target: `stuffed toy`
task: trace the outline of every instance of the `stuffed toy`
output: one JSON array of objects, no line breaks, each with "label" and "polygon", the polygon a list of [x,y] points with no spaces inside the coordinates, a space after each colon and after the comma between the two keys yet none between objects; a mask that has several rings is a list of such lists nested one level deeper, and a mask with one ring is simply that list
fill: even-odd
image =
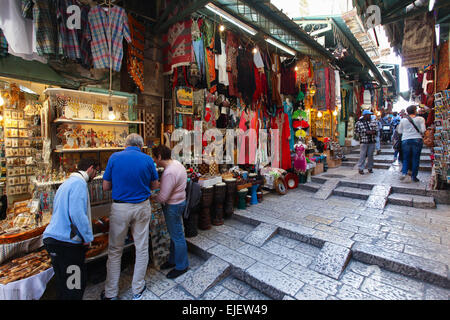
[{"label": "stuffed toy", "polygon": [[303,144],[296,144],[295,147],[294,167],[294,168],[297,173],[302,173],[306,172],[307,164],[305,154],[305,148]]}]

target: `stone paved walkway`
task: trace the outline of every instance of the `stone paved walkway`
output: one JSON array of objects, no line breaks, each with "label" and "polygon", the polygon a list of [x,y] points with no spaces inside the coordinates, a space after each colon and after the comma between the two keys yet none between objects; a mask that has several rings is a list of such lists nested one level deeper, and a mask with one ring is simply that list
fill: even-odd
[{"label": "stone paved walkway", "polygon": [[[291,190],[284,196],[273,194],[266,195],[262,203],[235,212],[234,216],[221,226],[213,226],[210,230],[200,231],[198,236],[188,239],[190,269],[186,274],[175,280],[166,279],[164,273],[149,267],[146,279],[148,289],[144,296],[145,300],[168,299],[185,300],[261,300],[265,299],[332,300],[379,300],[449,300],[450,296],[450,205],[442,204],[442,198],[432,203],[433,207],[425,208],[429,197],[427,186],[429,172],[418,172],[422,183],[409,184],[398,181],[399,166],[394,166],[387,170],[374,170],[373,174],[361,176],[354,169],[347,167],[332,169],[316,178],[327,179],[307,187]],[[132,295],[130,287],[132,272],[132,265],[123,271],[120,286],[120,297],[129,300]],[[84,300],[98,299],[104,283],[94,285],[88,284]],[[386,201],[375,209],[381,197]]]},{"label": "stone paved walkway", "polygon": [[[350,255],[338,278],[316,271],[317,262],[328,242],[340,248],[348,248],[363,244],[371,245],[385,250],[432,262],[436,265],[445,264],[447,273],[450,259],[448,228],[450,228],[450,206],[439,205],[437,209],[417,209],[389,205],[383,210],[369,210],[363,206],[364,201],[333,196],[326,200],[313,199],[313,193],[300,190],[292,190],[281,198],[277,195],[267,195],[262,203],[236,212],[233,219],[225,221],[224,225],[200,232],[197,237],[186,239],[189,243],[191,270],[180,278],[173,280],[166,279],[163,272],[150,268],[147,275],[148,292],[144,295],[144,299],[185,300],[198,299],[216,300],[285,299],[316,300],[335,299],[354,300],[379,299],[396,300],[449,299],[450,290],[413,277],[390,271],[375,264],[370,264],[359,261]],[[214,269],[207,280],[199,278],[197,284],[205,290],[194,297],[188,281],[195,273],[205,274],[204,270],[200,270],[209,260],[213,266],[219,262],[230,267],[225,273],[223,268],[214,276]],[[121,286],[121,298],[128,299],[132,296],[130,286],[133,267],[129,267],[122,273]],[[84,298],[88,300],[98,298],[104,283],[89,285]],[[253,242],[256,235],[250,236],[260,225],[259,231],[268,236],[265,242]],[[276,233],[268,232],[268,226],[276,226]]]}]

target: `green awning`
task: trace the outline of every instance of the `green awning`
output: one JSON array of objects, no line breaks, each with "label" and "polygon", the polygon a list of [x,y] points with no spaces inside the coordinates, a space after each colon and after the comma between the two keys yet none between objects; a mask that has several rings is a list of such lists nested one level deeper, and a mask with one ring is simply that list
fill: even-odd
[{"label": "green awning", "polygon": [[28,61],[12,55],[7,55],[9,56],[0,59],[0,76],[46,84],[59,86],[68,88],[77,89],[80,85],[79,83],[65,78],[59,74],[48,65],[37,61]]}]

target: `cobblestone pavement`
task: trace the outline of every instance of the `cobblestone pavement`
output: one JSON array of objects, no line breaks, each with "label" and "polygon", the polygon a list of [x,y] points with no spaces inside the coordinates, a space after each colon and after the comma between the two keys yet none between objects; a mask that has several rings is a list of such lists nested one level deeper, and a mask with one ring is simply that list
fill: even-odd
[{"label": "cobblestone pavement", "polygon": [[[380,170],[374,169],[374,174],[361,176],[354,169],[347,167],[332,169],[317,177],[325,180],[290,191],[285,195],[270,194],[265,196],[263,202],[243,210],[236,210],[232,219],[225,220],[224,224],[205,231],[199,230],[199,235],[188,239],[190,270],[184,275],[174,280],[167,279],[164,272],[149,268],[146,279],[148,289],[144,296],[144,300],[250,300],[281,299],[290,300],[450,300],[450,279],[449,275],[450,255],[450,206],[434,200],[440,195],[428,193],[426,182],[430,172],[420,172],[419,177],[423,182],[416,184],[398,182],[398,165],[393,165],[390,169]],[[120,298],[129,299],[133,296],[130,288],[133,266],[129,266],[122,273],[120,284]],[[98,299],[105,283],[87,286],[84,300]]]},{"label": "cobblestone pavement", "polygon": [[[206,231],[200,231],[197,237],[187,239],[189,246],[190,270],[184,275],[174,280],[165,279],[165,273],[149,267],[146,279],[148,289],[144,296],[145,300],[163,299],[190,300],[252,300],[274,299],[325,300],[333,299],[352,300],[364,300],[371,299],[396,300],[449,299],[450,290],[424,281],[382,268],[375,264],[367,264],[341,252],[357,244],[365,244],[383,248],[389,252],[396,252],[446,265],[447,272],[450,258],[448,229],[450,225],[450,206],[438,205],[437,209],[419,209],[389,205],[382,211],[364,208],[364,201],[333,196],[326,200],[313,199],[313,193],[300,190],[291,191],[281,198],[277,195],[267,195],[262,203],[236,212],[233,219],[225,220],[225,224]],[[132,295],[130,287],[133,268],[130,266],[122,272],[120,284],[120,298],[129,300]],[[84,299],[98,299],[104,283],[88,285]],[[319,269],[321,259],[327,267],[337,265],[338,275]],[[309,235],[315,235],[317,239],[327,239],[322,243],[304,243]],[[257,242],[259,233],[265,234],[266,241]],[[333,261],[334,253],[347,261],[338,258]],[[329,254],[332,260],[326,260]]]}]

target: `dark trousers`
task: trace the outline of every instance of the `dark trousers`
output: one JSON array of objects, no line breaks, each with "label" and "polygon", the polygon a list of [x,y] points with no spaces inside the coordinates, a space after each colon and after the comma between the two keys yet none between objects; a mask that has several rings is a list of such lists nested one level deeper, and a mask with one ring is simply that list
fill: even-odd
[{"label": "dark trousers", "polygon": [[418,173],[420,164],[420,158],[421,152],[423,145],[423,139],[410,139],[402,141],[403,160],[402,161],[403,165],[402,170],[402,174],[405,175],[407,174],[409,169],[413,170],[412,171],[412,178],[417,178]]},{"label": "dark trousers", "polygon": [[86,247],[82,245],[75,245],[58,241],[53,239],[45,238],[44,243],[45,247],[50,256],[52,265],[54,270],[58,293],[58,299],[63,300],[82,300],[86,286],[87,278],[87,270],[85,260]]}]

